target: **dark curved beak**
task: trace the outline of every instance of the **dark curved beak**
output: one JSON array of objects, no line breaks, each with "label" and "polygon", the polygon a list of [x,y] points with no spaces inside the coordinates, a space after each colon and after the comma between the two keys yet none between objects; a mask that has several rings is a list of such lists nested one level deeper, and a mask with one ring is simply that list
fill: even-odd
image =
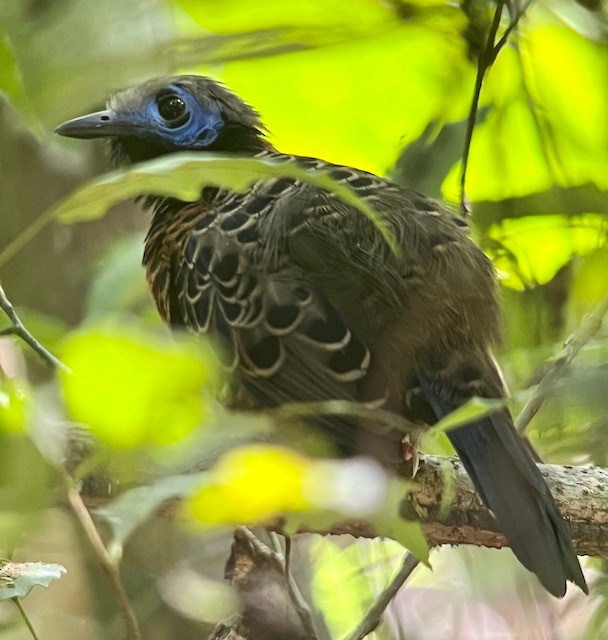
[{"label": "dark curved beak", "polygon": [[133,135],[134,123],[123,117],[121,117],[111,110],[103,110],[76,118],[72,119],[61,124],[55,129],[55,133],[68,137],[87,139],[115,136]]}]

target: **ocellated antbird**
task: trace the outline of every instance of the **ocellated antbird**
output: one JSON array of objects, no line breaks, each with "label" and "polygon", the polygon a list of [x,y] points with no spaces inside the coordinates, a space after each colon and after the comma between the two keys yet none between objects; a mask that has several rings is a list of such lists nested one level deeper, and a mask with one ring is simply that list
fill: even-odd
[{"label": "ocellated antbird", "polygon": [[[505,392],[500,375],[488,352],[498,337],[499,318],[493,265],[469,238],[466,223],[433,200],[364,171],[310,158],[295,158],[303,167],[324,170],[371,205],[391,231],[401,250],[393,252],[377,228],[365,215],[333,193],[289,177],[261,179],[243,193],[205,186],[196,203],[151,195],[145,198],[154,215],[143,253],[148,281],[160,313],[169,325],[221,337],[228,364],[235,369],[243,394],[253,406],[268,407],[287,402],[332,399],[380,403],[383,408],[420,422],[433,423],[473,397],[502,398]],[[111,97],[106,110],[71,120],[57,127],[58,134],[79,138],[110,137],[113,161],[120,166],[180,151],[219,152],[288,161],[267,142],[259,114],[230,90],[209,78],[188,75],[155,79]],[[588,591],[566,527],[546,483],[518,434],[505,408],[447,433],[480,495],[494,515],[517,557],[555,597],[564,595],[567,579]],[[316,421],[346,454],[366,450],[381,459],[394,460],[402,455],[400,433],[371,436],[356,420],[321,417]]]}]

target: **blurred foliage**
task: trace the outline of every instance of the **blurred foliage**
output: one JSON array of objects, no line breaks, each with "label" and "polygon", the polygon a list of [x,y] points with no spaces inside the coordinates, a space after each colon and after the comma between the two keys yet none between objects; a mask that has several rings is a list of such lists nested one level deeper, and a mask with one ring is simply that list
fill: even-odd
[{"label": "blurred foliage", "polygon": [[[288,449],[265,445],[251,445],[234,449],[221,458],[209,471],[205,480],[196,492],[185,504],[186,512],[191,519],[202,524],[255,524],[291,511],[302,511],[314,505],[306,493],[306,483],[311,475],[313,462]],[[273,484],[268,483],[270,478],[274,479]]]},{"label": "blurred foliage", "polygon": [[[345,638],[373,603],[376,593],[370,576],[380,577],[379,583],[390,581],[391,573],[399,566],[403,550],[400,546],[392,542],[370,545],[365,542],[361,545],[350,545],[343,549],[339,543],[329,539],[314,539],[310,549],[314,570],[314,577],[311,585],[314,599],[327,613],[325,618],[332,637]],[[365,567],[373,567],[368,573]]]},{"label": "blurred foliage", "polygon": [[122,556],[124,547],[132,533],[154,514],[155,510],[166,501],[173,498],[190,496],[204,481],[200,474],[190,473],[182,475],[170,475],[153,483],[131,489],[123,493],[109,504],[98,509],[95,514],[107,522],[112,532],[112,537],[108,545],[109,555],[117,560]]},{"label": "blurred foliage", "polygon": [[24,428],[31,402],[30,393],[25,382],[17,379],[13,379],[0,376],[0,430],[7,432],[22,432]]},{"label": "blurred foliage", "polygon": [[[44,509],[50,506],[52,498],[49,485],[51,470],[32,442],[21,434],[12,433],[0,428],[0,447],[3,462],[0,466],[0,539],[2,543],[0,555],[5,555],[13,551],[27,533],[38,526],[43,517]],[[8,428],[12,428],[9,423]]]},{"label": "blurred foliage", "polygon": [[180,339],[151,336],[137,327],[116,323],[90,327],[70,335],[59,353],[69,370],[61,371],[61,384],[68,414],[72,420],[88,426],[99,440],[115,448],[170,445],[180,441],[205,421],[205,414],[210,411],[204,395],[205,389],[217,387],[219,383],[218,364],[203,344],[185,336]]},{"label": "blurred foliage", "polygon": [[[478,60],[496,4],[487,0],[294,0],[290,2],[235,0],[26,0],[0,3],[0,222],[2,281],[29,328],[74,370],[53,381],[32,355],[11,339],[0,342],[0,552],[18,555],[37,529],[47,530],[58,449],[75,421],[104,442],[103,452],[75,472],[83,482],[101,469],[113,479],[105,488],[116,494],[138,481],[149,483],[126,491],[99,514],[110,526],[112,555],[120,565],[148,638],[203,637],[216,619],[237,606],[221,584],[229,540],[220,534],[154,524],[150,515],[168,498],[201,490],[193,503],[199,520],[234,521],[247,514],[254,520],[288,508],[341,511],[336,479],[342,472],[361,497],[366,492],[353,481],[362,468],[317,461],[267,444],[251,450],[242,444],[269,436],[276,426],[269,419],[223,413],[211,396],[220,379],[207,346],[166,338],[146,290],[139,257],[146,219],[132,207],[120,206],[101,218],[108,206],[136,192],[128,173],[102,178],[63,200],[69,192],[103,170],[100,149],[53,138],[51,132],[58,122],[100,106],[112,91],[157,74],[201,71],[223,80],[262,113],[271,140],[281,151],[320,157],[370,170],[454,204],[459,203],[463,147]],[[500,357],[518,409],[587,312],[608,294],[606,230],[608,211],[608,6],[606,1],[535,0],[512,32],[483,83],[465,182],[476,238],[495,262],[504,285],[505,335]],[[432,552],[433,574],[422,568],[389,609],[386,619],[370,639],[479,637],[601,637],[607,590],[604,577],[593,590],[602,597],[592,603],[570,593],[566,602],[549,601],[508,553],[461,549]],[[323,638],[341,637],[353,628],[399,564],[403,549],[393,542],[304,539],[294,542],[294,556],[306,558],[293,570],[299,583],[308,585]],[[608,464],[607,413],[608,340],[605,328],[587,344],[528,430],[535,445],[551,462]],[[44,638],[65,638],[65,629],[53,623],[57,610],[79,600],[76,620],[93,619],[87,638],[116,637],[115,606],[99,586],[100,578],[71,541],[58,560],[71,570],[56,588],[77,581],[74,592],[49,610]],[[200,169],[170,158],[141,179],[189,195],[201,183]],[[425,543],[403,521],[392,518],[395,487],[384,485],[386,517],[370,516],[379,530],[426,555]],[[206,161],[206,179],[243,187],[246,181],[234,162]],[[12,616],[0,608],[0,637],[17,638]],[[88,223],[65,225],[55,217],[58,205],[74,219]],[[198,476],[178,475],[189,467],[209,469]],[[425,444],[442,451],[441,433]],[[302,489],[307,473],[316,488],[309,494]],[[54,553],[46,540],[36,548],[41,555]],[[280,428],[285,440],[302,428]],[[498,35],[504,34],[510,20],[505,12]],[[584,627],[600,601],[588,635]],[[79,444],[88,456],[88,435]],[[265,504],[254,503],[264,487]],[[54,539],[70,540],[63,529]]]}]

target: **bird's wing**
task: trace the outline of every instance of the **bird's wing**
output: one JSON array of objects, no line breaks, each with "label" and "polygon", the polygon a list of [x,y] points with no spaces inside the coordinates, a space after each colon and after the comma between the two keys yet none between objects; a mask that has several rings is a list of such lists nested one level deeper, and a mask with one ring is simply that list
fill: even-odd
[{"label": "bird's wing", "polygon": [[[286,402],[339,399],[360,400],[362,384],[372,366],[370,349],[345,317],[310,278],[308,273],[294,262],[290,253],[289,240],[295,229],[313,215],[323,215],[315,209],[318,200],[316,192],[303,190],[301,184],[288,180],[272,180],[259,185],[246,194],[235,194],[220,201],[208,212],[200,212],[181,241],[179,261],[173,268],[172,298],[167,304],[173,311],[169,314],[174,324],[184,324],[192,330],[222,338],[222,359],[226,366],[235,371],[256,404],[263,406],[275,406]],[[363,445],[358,440],[358,430],[353,420],[321,419],[342,449],[349,452],[360,451]],[[377,448],[389,447],[392,452],[379,454],[392,459],[399,455],[399,434],[392,434],[387,440],[378,440]]]},{"label": "bird's wing", "polygon": [[[355,207],[345,203],[335,194],[286,178],[263,181],[244,194],[221,194],[205,210],[199,202],[183,209],[175,225],[183,231],[178,247],[168,308],[171,321],[223,339],[226,365],[238,371],[243,383],[261,406],[296,401],[342,399],[374,402],[385,400],[385,407],[403,413],[406,379],[417,348],[448,323],[454,336],[461,325],[466,332],[467,296],[493,301],[492,290],[463,294],[459,309],[453,306],[451,288],[467,277],[468,269],[458,269],[459,260],[476,260],[479,253],[467,239],[461,223],[433,201],[364,172],[304,158],[303,163],[326,170],[337,181],[346,185],[371,204],[403,250],[396,256],[374,223]],[[353,440],[353,427],[340,423],[331,427],[333,437],[344,443]],[[397,434],[391,434],[392,459],[399,450]],[[493,279],[482,255],[481,266],[486,268],[491,289]],[[420,317],[424,311],[434,316],[431,323]],[[481,335],[494,325],[490,322],[480,327]]]}]

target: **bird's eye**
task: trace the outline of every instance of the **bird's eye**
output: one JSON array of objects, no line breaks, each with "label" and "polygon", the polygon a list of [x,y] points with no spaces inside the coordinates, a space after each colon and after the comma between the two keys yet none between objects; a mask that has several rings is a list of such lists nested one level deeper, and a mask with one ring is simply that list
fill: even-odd
[{"label": "bird's eye", "polygon": [[167,95],[164,95],[157,98],[157,107],[159,115],[165,120],[169,127],[174,128],[181,126],[189,119],[189,113],[186,104],[182,98],[174,94]]}]

